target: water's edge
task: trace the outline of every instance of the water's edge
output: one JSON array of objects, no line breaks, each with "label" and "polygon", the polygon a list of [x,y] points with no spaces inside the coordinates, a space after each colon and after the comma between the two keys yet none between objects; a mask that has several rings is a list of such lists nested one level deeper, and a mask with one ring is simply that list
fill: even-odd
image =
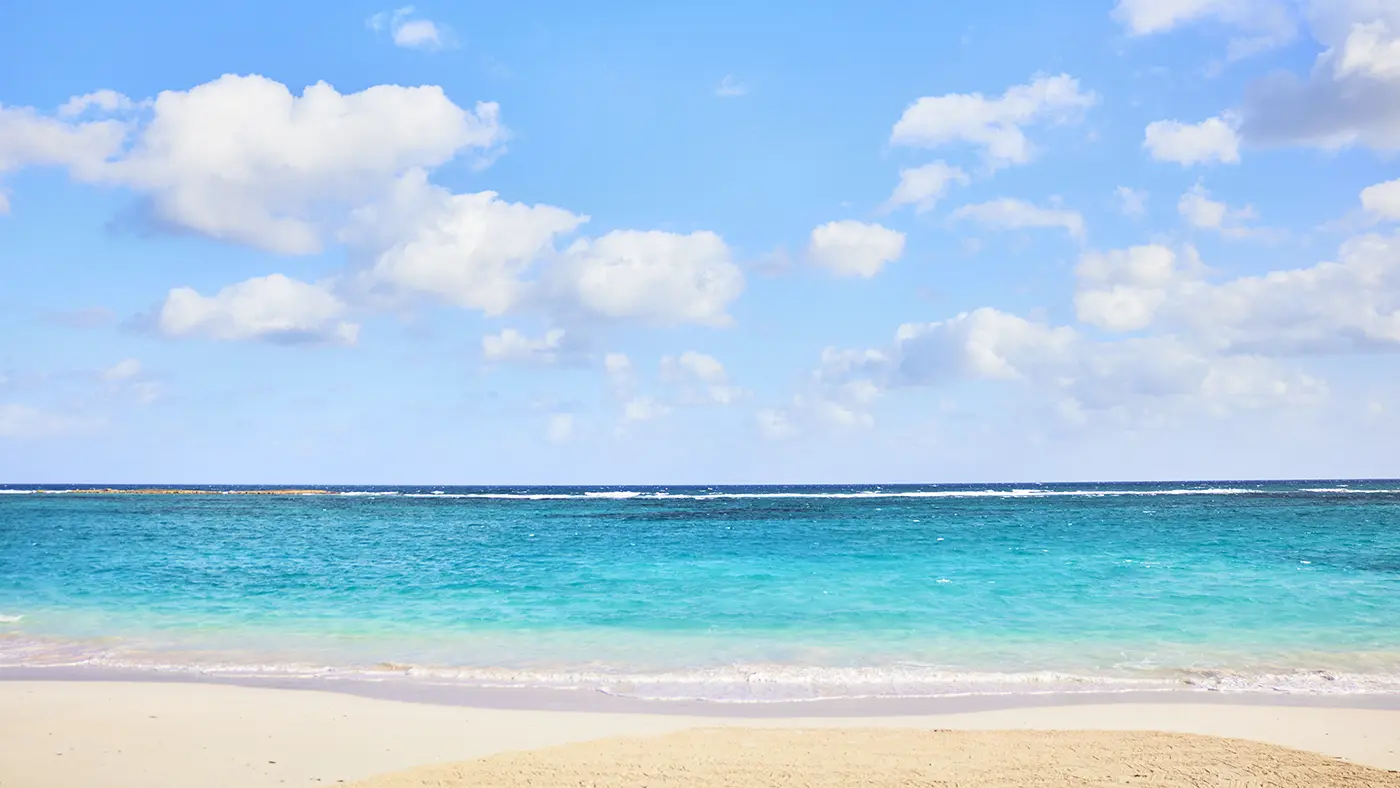
[{"label": "water's edge", "polygon": [[639,714],[757,719],[903,717],[981,712],[1016,709],[1121,704],[1204,704],[1400,711],[1400,693],[1356,695],[1304,695],[1284,693],[1181,690],[948,696],[919,698],[858,698],[750,703],[695,700],[652,700],[617,696],[590,690],[473,687],[387,680],[241,677],[67,666],[0,668],[0,682],[108,682],[232,686],[259,689],[328,692],[379,700],[495,710]]}]

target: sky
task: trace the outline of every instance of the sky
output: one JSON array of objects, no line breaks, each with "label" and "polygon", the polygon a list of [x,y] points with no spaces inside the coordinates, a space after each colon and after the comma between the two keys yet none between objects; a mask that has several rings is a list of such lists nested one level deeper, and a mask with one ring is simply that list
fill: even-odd
[{"label": "sky", "polygon": [[1110,0],[1072,3],[804,2],[422,4],[81,2],[19,0],[0,27],[0,483],[526,484],[828,483],[1398,477],[1400,469],[1400,5],[1391,0]]}]

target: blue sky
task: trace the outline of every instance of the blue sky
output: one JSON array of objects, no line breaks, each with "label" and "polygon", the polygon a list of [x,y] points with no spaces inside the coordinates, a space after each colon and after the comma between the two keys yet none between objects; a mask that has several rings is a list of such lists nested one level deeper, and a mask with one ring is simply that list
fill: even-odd
[{"label": "blue sky", "polygon": [[490,483],[726,483],[1397,476],[1400,398],[1400,8],[1382,0],[1125,0],[1064,3],[519,4],[497,7],[247,3],[213,9],[166,3],[19,3],[0,35],[0,477],[9,482]]}]

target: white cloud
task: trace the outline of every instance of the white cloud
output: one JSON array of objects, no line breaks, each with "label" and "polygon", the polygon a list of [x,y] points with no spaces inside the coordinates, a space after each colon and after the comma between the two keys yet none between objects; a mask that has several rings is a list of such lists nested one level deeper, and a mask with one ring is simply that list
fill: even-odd
[{"label": "white cloud", "polygon": [[1218,352],[1277,355],[1351,352],[1377,348],[1400,349],[1400,236],[1364,235],[1344,242],[1336,260],[1298,269],[1272,271],[1264,275],[1240,277],[1214,285],[1205,280],[1206,270],[1191,255],[1183,265],[1173,252],[1159,247],[1141,247],[1120,252],[1086,254],[1077,270],[1081,282],[1075,299],[1080,319],[1110,330],[1133,330],[1160,323],[1199,346]]},{"label": "white cloud", "polygon": [[[557,324],[602,317],[666,324],[727,324],[727,308],[743,290],[744,278],[721,237],[711,232],[676,233],[617,230],[598,238],[579,239],[560,252],[556,244],[588,219],[558,207],[507,202],[490,191],[457,195],[429,182],[429,170],[472,150],[488,155],[506,138],[495,103],[479,103],[473,112],[458,107],[437,87],[377,86],[346,95],[321,82],[295,96],[285,86],[260,76],[229,76],[183,91],[164,91],[151,103],[148,120],[67,122],[26,109],[0,108],[0,172],[40,164],[63,165],[79,180],[125,186],[139,194],[157,221],[214,238],[283,253],[311,253],[331,238],[345,245],[352,266],[338,292],[366,306],[397,306],[420,294],[493,316],[520,310],[542,310]],[[69,112],[131,104],[105,92],[71,100]],[[201,323],[204,334],[263,337],[234,320],[219,328]],[[192,291],[179,290],[169,308],[205,303]],[[374,18],[371,27],[403,24],[409,11]]]},{"label": "white cloud", "polygon": [[1232,123],[1221,117],[1214,117],[1196,124],[1186,124],[1173,120],[1155,121],[1146,127],[1144,146],[1154,160],[1172,162],[1188,166],[1216,161],[1224,163],[1239,163],[1239,137]]},{"label": "white cloud", "polygon": [[747,395],[746,391],[731,384],[727,373],[721,362],[711,356],[687,350],[678,357],[664,355],[660,362],[660,377],[662,382],[681,388],[681,401],[689,403],[710,403],[722,405],[733,404]]},{"label": "white cloud", "polygon": [[370,282],[391,285],[404,291],[431,295],[458,306],[482,310],[489,315],[499,315],[516,307],[530,295],[531,285],[523,279],[538,259],[553,252],[554,238],[570,232],[588,219],[556,207],[504,202],[493,191],[457,195],[427,183],[423,173],[414,173],[397,183],[390,197],[381,204],[357,212],[357,223],[366,228],[363,234],[386,233],[391,245],[378,254],[368,275]]},{"label": "white cloud", "polygon": [[949,165],[941,160],[915,168],[900,168],[900,182],[887,202],[887,206],[892,209],[905,205],[915,205],[917,213],[923,213],[932,209],[953,184],[966,185],[971,180],[960,168]]},{"label": "white cloud", "polygon": [[59,117],[69,119],[74,118],[93,108],[106,113],[113,113],[129,111],[136,107],[136,103],[126,96],[111,89],[103,89],[87,94],[73,97],[59,107],[58,112]]},{"label": "white cloud", "polygon": [[874,277],[886,264],[898,259],[904,250],[905,234],[876,224],[849,220],[828,222],[815,228],[810,235],[808,258],[815,265],[840,276]]},{"label": "white cloud", "polygon": [[1230,57],[1237,58],[1286,43],[1297,35],[1297,23],[1289,3],[1284,0],[1120,0],[1111,14],[1133,35],[1142,36],[1167,32],[1190,23],[1211,20],[1239,29],[1248,35],[1230,41]]},{"label": "white cloud", "polygon": [[1192,226],[1198,228],[1222,229],[1229,209],[1225,203],[1211,200],[1207,191],[1199,183],[1183,195],[1178,202],[1178,213]]},{"label": "white cloud", "polygon": [[217,239],[245,244],[277,252],[297,254],[320,251],[326,221],[381,195],[406,173],[439,165],[470,149],[492,151],[504,138],[496,104],[479,103],[472,112],[458,107],[437,87],[374,86],[357,93],[341,94],[323,81],[295,96],[284,85],[263,77],[228,75],[185,91],[163,91],[151,104],[151,115],[145,123],[111,121],[69,122],[42,116],[29,109],[0,108],[0,171],[31,165],[64,165],[77,180],[128,187],[146,198],[155,220]]},{"label": "white cloud", "polygon": [[715,89],[715,96],[722,98],[728,98],[741,97],[747,95],[749,91],[748,86],[738,81],[731,75],[725,75]]},{"label": "white cloud", "polygon": [[1072,422],[1083,422],[1095,414],[1120,418],[1129,426],[1139,426],[1143,418],[1161,419],[1184,410],[1224,415],[1241,408],[1315,404],[1327,390],[1318,380],[1284,368],[1269,358],[1245,355],[1222,356],[1171,337],[1094,341],[1065,326],[1057,327],[985,307],[940,322],[901,325],[890,348],[872,352],[866,357],[885,360],[881,366],[861,370],[860,374],[874,373],[873,383],[878,389],[914,386],[939,386],[962,380],[1002,381],[1028,387],[1046,397],[1060,416]]},{"label": "white cloud", "polygon": [[21,404],[9,403],[0,405],[0,438],[19,439],[37,439],[68,436],[88,433],[102,425],[101,420],[61,414]]},{"label": "white cloud", "polygon": [[1366,187],[1361,193],[1360,197],[1363,208],[1368,212],[1384,219],[1400,221],[1400,178]]},{"label": "white cloud", "polygon": [[1193,278],[1201,268],[1193,250],[1187,250],[1186,266],[1178,265],[1178,254],[1166,246],[1149,245],[1105,252],[1085,252],[1076,269],[1078,284],[1074,301],[1078,320],[1111,331],[1131,331],[1141,329],[1152,323],[1158,310],[1166,301],[1172,288]]},{"label": "white cloud", "polygon": [[127,124],[116,120],[101,120],[73,123],[45,116],[28,107],[6,107],[0,104],[0,175],[28,166],[64,166],[82,177],[97,178],[109,158],[120,153],[127,132]]},{"label": "white cloud", "polygon": [[1246,89],[1240,130],[1247,141],[1262,145],[1300,145],[1331,149],[1360,145],[1382,151],[1400,151],[1400,5],[1386,0],[1316,0],[1309,4],[1309,26],[1314,37],[1324,48],[1305,78],[1290,72],[1275,73],[1253,83]]},{"label": "white cloud", "polygon": [[551,442],[558,443],[568,442],[575,434],[575,421],[573,415],[568,413],[555,413],[550,416],[546,429],[546,436]]},{"label": "white cloud", "polygon": [[1083,216],[1076,211],[1057,208],[1043,208],[1017,199],[1002,198],[979,204],[964,205],[953,212],[950,217],[955,221],[972,221],[988,228],[1001,230],[1031,228],[1061,228],[1077,239],[1083,239],[1085,232]]},{"label": "white cloud", "polygon": [[1120,185],[1115,191],[1115,196],[1119,210],[1123,215],[1131,217],[1142,217],[1146,211],[1146,204],[1149,196],[1147,192]]},{"label": "white cloud", "polygon": [[629,400],[624,407],[623,419],[627,422],[639,422],[653,420],[664,416],[670,412],[670,408],[656,401],[650,397],[642,396]]},{"label": "white cloud", "polygon": [[104,370],[99,375],[102,380],[111,382],[124,381],[134,378],[141,373],[142,367],[138,359],[127,358]]},{"label": "white cloud", "polygon": [[394,31],[393,36],[394,43],[398,46],[407,48],[428,49],[436,49],[442,47],[443,41],[439,30],[436,24],[429,20],[413,20],[404,23]]},{"label": "white cloud", "polygon": [[906,383],[922,383],[960,376],[995,379],[1015,379],[1023,377],[1037,367],[1054,364],[1069,351],[1077,336],[1071,328],[1053,328],[990,308],[981,308],[941,322],[902,324],[896,332],[897,354],[897,380]]},{"label": "white cloud", "polygon": [[298,98],[280,84],[262,77],[227,76],[184,92],[166,90],[155,99],[152,120],[138,136],[132,150],[108,169],[108,179],[150,194],[156,213],[163,219],[216,238],[241,242],[286,254],[319,251],[322,236],[313,216],[327,205],[354,207],[384,192],[405,173],[442,164],[466,149],[495,147],[503,137],[496,104],[479,103],[473,113],[459,108],[436,87],[377,86],[344,96],[323,82],[309,87]]},{"label": "white cloud", "polygon": [[920,98],[907,109],[892,130],[891,143],[895,145],[934,148],[956,142],[968,143],[982,148],[988,165],[994,168],[1027,162],[1034,152],[1021,127],[1042,122],[1066,122],[1097,102],[1097,96],[1091,92],[1081,92],[1078,80],[1066,74],[1055,76],[1037,76],[1029,84],[1013,86],[998,98],[988,98],[980,93],[947,95]]},{"label": "white cloud", "polygon": [[437,23],[426,19],[413,19],[415,11],[414,6],[405,6],[390,12],[380,12],[367,19],[367,27],[377,32],[388,31],[394,44],[399,47],[431,51],[443,48],[448,43],[445,30]]},{"label": "white cloud", "polygon": [[342,301],[323,287],[298,281],[278,273],[227,286],[213,296],[202,296],[192,288],[184,287],[172,289],[157,314],[155,326],[162,334],[172,337],[190,337],[199,336],[222,340],[243,340],[258,339],[281,343],[333,343],[351,345],[357,341],[359,325],[341,319],[348,308]]},{"label": "white cloud", "polygon": [[483,335],[482,340],[483,357],[489,361],[544,364],[552,364],[557,362],[566,350],[565,344],[566,332],[562,329],[551,329],[538,339],[532,339],[514,329],[507,328],[494,335]]},{"label": "white cloud", "polygon": [[726,308],[744,290],[743,272],[731,261],[728,247],[718,235],[704,230],[684,235],[658,231],[617,230],[595,239],[582,239],[573,243],[550,274],[554,296],[589,314],[612,318],[632,318],[665,325],[688,323],[723,325],[730,323]]},{"label": "white cloud", "polygon": [[1280,233],[1273,229],[1248,224],[1258,216],[1253,206],[1247,205],[1241,208],[1233,208],[1223,202],[1212,200],[1209,192],[1199,183],[1182,195],[1178,202],[1178,213],[1193,228],[1214,230],[1229,238],[1253,238],[1266,240],[1279,238]]},{"label": "white cloud", "polygon": [[1336,63],[1336,73],[1338,77],[1358,76],[1381,80],[1391,80],[1400,79],[1400,30],[1393,30],[1384,19],[1377,19],[1368,23],[1356,23],[1344,42]]}]

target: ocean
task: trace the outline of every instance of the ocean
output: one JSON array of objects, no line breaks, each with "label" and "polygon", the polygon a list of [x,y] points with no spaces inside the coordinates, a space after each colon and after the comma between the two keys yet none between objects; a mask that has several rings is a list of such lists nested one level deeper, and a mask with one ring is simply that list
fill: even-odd
[{"label": "ocean", "polygon": [[1400,693],[1400,482],[1308,481],[804,487],[462,488],[325,488],[330,494],[219,495],[259,488],[210,487],[195,495],[98,494],[39,487],[0,487],[0,668],[119,669],[161,675],[412,682],[416,685],[575,689],[633,698],[747,702],[1049,693],[1166,691],[1275,692],[1305,695]]}]

